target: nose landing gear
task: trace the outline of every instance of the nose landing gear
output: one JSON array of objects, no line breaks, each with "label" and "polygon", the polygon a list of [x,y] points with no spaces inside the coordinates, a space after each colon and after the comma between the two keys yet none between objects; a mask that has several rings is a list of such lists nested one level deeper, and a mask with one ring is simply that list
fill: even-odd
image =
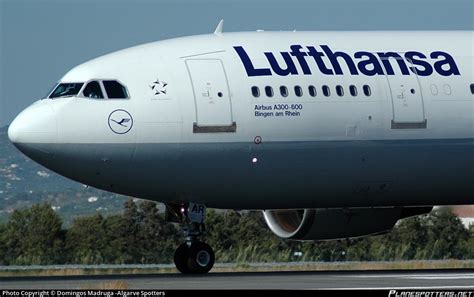
[{"label": "nose landing gear", "polygon": [[212,268],[214,264],[215,258],[214,252],[210,246],[198,240],[198,239],[205,231],[204,219],[206,207],[203,205],[191,203],[189,205],[181,206],[171,205],[167,205],[167,209],[166,214],[169,221],[180,223],[183,230],[186,241],[177,248],[174,255],[174,260],[176,267],[181,273],[188,274],[201,274],[209,272]]},{"label": "nose landing gear", "polygon": [[174,260],[176,267],[181,273],[188,274],[199,274],[206,273],[211,270],[214,264],[215,258],[212,248],[208,245],[202,242],[195,240],[197,241],[183,243],[179,246],[175,252],[174,256]]}]

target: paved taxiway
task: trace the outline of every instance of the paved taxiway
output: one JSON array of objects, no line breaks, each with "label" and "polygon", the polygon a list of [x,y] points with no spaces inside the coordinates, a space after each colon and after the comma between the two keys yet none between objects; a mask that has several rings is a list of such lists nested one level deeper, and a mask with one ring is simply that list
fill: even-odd
[{"label": "paved taxiway", "polygon": [[13,277],[0,277],[0,289],[86,289],[114,282],[125,282],[130,289],[365,289],[420,288],[431,289],[435,288],[444,289],[474,289],[474,270],[431,270],[429,271],[366,271],[326,272],[290,272],[248,273],[210,273],[206,275],[194,276],[175,274],[118,275],[96,276]]}]

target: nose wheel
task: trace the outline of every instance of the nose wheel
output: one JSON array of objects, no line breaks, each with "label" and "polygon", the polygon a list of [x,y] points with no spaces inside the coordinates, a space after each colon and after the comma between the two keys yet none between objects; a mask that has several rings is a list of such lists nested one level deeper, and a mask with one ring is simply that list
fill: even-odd
[{"label": "nose wheel", "polygon": [[204,205],[191,203],[188,205],[179,206],[175,205],[167,205],[166,215],[168,221],[180,223],[186,239],[186,242],[179,245],[174,254],[174,262],[176,267],[181,273],[188,274],[203,274],[209,272],[212,268],[214,264],[215,258],[214,252],[210,246],[198,240],[199,237],[204,234],[205,230],[204,220],[206,207]]},{"label": "nose wheel", "polygon": [[210,246],[202,242],[198,241],[191,242],[186,242],[181,244],[176,250],[174,256],[174,260],[176,267],[181,273],[188,274],[201,274],[209,272],[212,268],[214,264],[215,258],[214,252]]}]

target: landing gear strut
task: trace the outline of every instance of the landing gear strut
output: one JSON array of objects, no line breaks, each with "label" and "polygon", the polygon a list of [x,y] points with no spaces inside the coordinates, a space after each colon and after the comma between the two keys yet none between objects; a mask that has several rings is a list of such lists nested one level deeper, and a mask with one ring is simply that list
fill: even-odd
[{"label": "landing gear strut", "polygon": [[167,209],[166,214],[169,221],[180,223],[185,237],[185,242],[180,245],[176,250],[174,256],[174,260],[176,267],[181,273],[188,274],[201,274],[206,273],[211,270],[214,264],[215,258],[214,252],[210,246],[198,240],[198,239],[205,231],[204,219],[206,207],[203,205],[191,203],[188,205],[179,206],[173,205],[167,205]]}]

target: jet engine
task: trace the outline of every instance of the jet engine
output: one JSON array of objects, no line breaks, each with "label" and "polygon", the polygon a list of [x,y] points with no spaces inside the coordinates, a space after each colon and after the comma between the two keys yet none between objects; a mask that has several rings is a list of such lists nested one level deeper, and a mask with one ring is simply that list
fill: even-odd
[{"label": "jet engine", "polygon": [[398,220],[407,217],[429,213],[433,207],[408,207],[386,208],[359,208],[337,209],[312,209],[290,210],[267,210],[263,212],[267,224],[273,233],[282,238],[297,240],[324,240],[359,237],[384,233],[392,229]]}]

